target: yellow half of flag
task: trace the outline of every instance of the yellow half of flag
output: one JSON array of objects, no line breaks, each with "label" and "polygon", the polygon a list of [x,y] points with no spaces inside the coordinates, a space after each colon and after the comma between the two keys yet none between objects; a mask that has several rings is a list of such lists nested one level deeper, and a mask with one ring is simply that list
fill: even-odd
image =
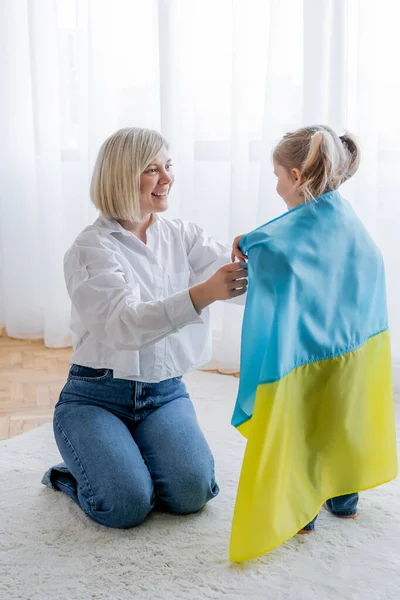
[{"label": "yellow half of flag", "polygon": [[230,557],[232,561],[243,561],[267,552],[289,539],[314,518],[325,501],[332,497],[361,491],[384,483],[396,477],[397,467],[392,392],[390,346],[389,335],[387,331],[371,338],[361,347],[342,356],[305,365],[295,369],[276,383],[258,385],[253,417],[237,428],[248,440],[236,504],[231,539]]}]

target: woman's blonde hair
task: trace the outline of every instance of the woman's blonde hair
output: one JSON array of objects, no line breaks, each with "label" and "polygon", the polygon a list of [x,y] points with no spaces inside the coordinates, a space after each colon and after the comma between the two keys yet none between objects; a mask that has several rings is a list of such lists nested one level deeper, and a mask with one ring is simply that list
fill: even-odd
[{"label": "woman's blonde hair", "polygon": [[91,200],[98,210],[107,217],[111,217],[117,220],[127,220],[137,222],[141,221],[140,201],[140,176],[162,148],[168,149],[168,143],[160,133],[152,130],[140,128],[125,128],[117,131],[106,140],[100,148],[93,172],[90,189]]},{"label": "woman's blonde hair", "polygon": [[299,193],[303,195],[306,201],[317,198],[323,194],[337,189],[344,182],[354,175],[359,166],[360,156],[360,149],[353,134],[347,133],[339,137],[330,127],[318,125],[306,127],[285,135],[275,148],[273,158],[275,162],[290,171],[295,168],[299,170],[302,177]]}]

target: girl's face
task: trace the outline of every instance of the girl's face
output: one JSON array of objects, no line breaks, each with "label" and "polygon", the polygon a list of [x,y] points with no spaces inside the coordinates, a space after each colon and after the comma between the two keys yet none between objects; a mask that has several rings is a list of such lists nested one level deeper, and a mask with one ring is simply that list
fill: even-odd
[{"label": "girl's face", "polygon": [[143,219],[150,214],[161,212],[167,210],[169,193],[174,181],[174,175],[172,169],[172,161],[166,149],[162,148],[151,163],[140,176],[140,202],[141,214]]},{"label": "girl's face", "polygon": [[299,192],[299,187],[301,184],[301,175],[299,170],[297,169],[288,170],[284,167],[275,162],[274,163],[274,173],[277,178],[277,184],[276,189],[278,193],[284,201],[289,209],[295,208],[300,204],[304,203],[304,197]]}]

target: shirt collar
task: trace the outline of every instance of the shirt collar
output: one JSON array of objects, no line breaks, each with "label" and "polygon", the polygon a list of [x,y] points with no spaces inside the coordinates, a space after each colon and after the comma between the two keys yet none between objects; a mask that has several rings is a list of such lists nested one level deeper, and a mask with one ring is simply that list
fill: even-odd
[{"label": "shirt collar", "polygon": [[[110,235],[113,233],[120,233],[127,236],[132,236],[132,233],[125,229],[114,219],[109,217],[105,217],[101,213],[94,223],[97,228],[102,230],[105,235]],[[149,229],[159,220],[159,216],[155,213],[153,213],[152,223],[150,224]]]}]

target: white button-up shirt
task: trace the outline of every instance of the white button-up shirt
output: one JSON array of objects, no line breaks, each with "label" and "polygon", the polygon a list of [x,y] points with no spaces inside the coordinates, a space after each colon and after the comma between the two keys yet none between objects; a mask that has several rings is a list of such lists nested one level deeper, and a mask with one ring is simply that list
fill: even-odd
[{"label": "white button-up shirt", "polygon": [[133,234],[121,227],[117,221],[101,216],[81,233],[65,255],[64,270],[68,292],[72,302],[71,325],[74,351],[70,362],[89,367],[114,369],[114,377],[146,382],[156,382],[179,376],[208,362],[211,357],[211,334],[209,308],[204,309],[200,316],[193,307],[188,288],[212,275],[219,267],[230,261],[230,249],[208,237],[199,226],[177,219],[172,220],[156,215],[147,231],[147,245]]}]

